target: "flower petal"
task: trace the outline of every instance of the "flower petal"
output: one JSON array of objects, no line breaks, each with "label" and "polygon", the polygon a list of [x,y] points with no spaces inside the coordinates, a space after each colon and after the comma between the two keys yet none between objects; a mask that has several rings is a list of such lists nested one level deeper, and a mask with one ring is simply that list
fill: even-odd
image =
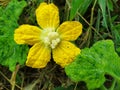
[{"label": "flower petal", "polygon": [[36,16],[38,24],[44,29],[50,29],[48,28],[56,29],[58,27],[59,23],[59,12],[57,7],[52,3],[51,4],[41,3],[40,5],[36,10]]},{"label": "flower petal", "polygon": [[14,39],[16,42],[16,43],[21,44],[27,44],[32,45],[40,41],[40,37],[41,29],[35,26],[29,25],[25,24],[27,25],[22,25],[15,30]]},{"label": "flower petal", "polygon": [[78,55],[80,53],[80,49],[78,48],[73,44],[67,41],[63,41],[54,49],[53,50],[53,58],[56,63],[63,67],[64,67],[73,61],[76,55]]},{"label": "flower petal", "polygon": [[51,52],[50,48],[46,47],[43,43],[36,43],[30,50],[27,58],[26,65],[33,68],[44,68],[50,60],[51,56]]},{"label": "flower petal", "polygon": [[58,29],[57,28],[57,32],[61,35],[59,36],[64,40],[68,40],[72,41],[77,39],[81,34],[82,32],[82,24],[80,22],[76,21],[67,21],[63,23],[62,23]]}]

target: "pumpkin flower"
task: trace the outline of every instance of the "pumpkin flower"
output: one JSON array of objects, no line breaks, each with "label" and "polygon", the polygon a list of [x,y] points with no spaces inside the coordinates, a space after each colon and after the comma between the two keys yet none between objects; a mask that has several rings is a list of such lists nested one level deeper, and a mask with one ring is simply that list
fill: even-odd
[{"label": "pumpkin flower", "polygon": [[45,3],[41,3],[35,12],[36,14],[36,16],[37,22],[39,26],[40,27],[26,24],[24,24],[18,27],[15,31],[14,35],[14,39],[17,44],[27,44],[32,46],[29,51],[27,58],[26,65],[33,68],[44,68],[50,60],[51,59],[51,55],[53,56],[53,60],[59,65],[64,68],[67,65],[73,61],[76,55],[77,55],[80,53],[80,49],[70,42],[68,41],[73,41],[75,40],[81,35],[82,31],[82,24],[77,21],[67,21],[59,25],[60,21],[59,20],[59,11],[58,9],[53,3],[49,4]]}]

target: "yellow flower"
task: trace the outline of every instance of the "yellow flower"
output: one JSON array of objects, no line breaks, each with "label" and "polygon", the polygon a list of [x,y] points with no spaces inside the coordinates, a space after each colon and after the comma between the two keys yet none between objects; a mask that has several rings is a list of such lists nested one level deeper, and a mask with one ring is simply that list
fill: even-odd
[{"label": "yellow flower", "polygon": [[63,23],[59,26],[59,11],[58,9],[53,3],[49,4],[45,3],[41,3],[39,7],[36,10],[36,14],[37,22],[40,27],[30,25],[26,24],[20,26],[15,30],[14,39],[15,40],[17,44],[26,44],[33,45],[30,49],[28,55],[26,63],[27,66],[35,68],[41,68],[45,67],[50,60],[52,55],[55,62],[61,66],[64,67],[73,61],[75,56],[80,53],[80,49],[70,42],[68,41],[72,41],[77,39],[82,32],[82,24],[76,21],[67,21]]}]

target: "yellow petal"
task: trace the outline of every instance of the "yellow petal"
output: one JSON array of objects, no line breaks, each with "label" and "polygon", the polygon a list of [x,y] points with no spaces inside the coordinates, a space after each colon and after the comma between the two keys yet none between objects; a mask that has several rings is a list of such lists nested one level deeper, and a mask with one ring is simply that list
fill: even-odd
[{"label": "yellow petal", "polygon": [[82,32],[82,24],[80,22],[76,21],[67,21],[63,23],[62,23],[58,29],[57,28],[57,32],[61,35],[59,36],[64,40],[68,40],[72,41],[77,39],[81,34]]},{"label": "yellow petal", "polygon": [[52,3],[51,4],[41,3],[40,5],[36,10],[36,16],[38,24],[44,29],[50,29],[48,28],[56,29],[58,27],[59,23],[59,12],[57,7]]},{"label": "yellow petal", "polygon": [[64,67],[69,64],[74,60],[75,56],[79,54],[80,53],[80,49],[78,48],[73,44],[67,41],[63,41],[54,49],[53,50],[52,54],[53,52],[53,58],[56,63],[63,67]]},{"label": "yellow petal", "polygon": [[40,41],[40,37],[41,29],[35,26],[29,25],[22,25],[16,29],[14,35],[14,41],[15,39],[16,43],[21,44],[27,44],[32,45]]},{"label": "yellow petal", "polygon": [[44,68],[50,60],[51,56],[51,50],[42,43],[36,43],[30,50],[27,58],[26,65],[33,68]]}]

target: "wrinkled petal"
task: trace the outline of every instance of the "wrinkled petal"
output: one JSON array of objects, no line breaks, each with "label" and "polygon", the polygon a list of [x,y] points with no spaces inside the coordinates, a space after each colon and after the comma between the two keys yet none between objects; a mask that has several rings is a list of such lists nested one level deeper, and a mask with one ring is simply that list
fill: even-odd
[{"label": "wrinkled petal", "polygon": [[82,31],[82,24],[80,22],[76,21],[67,21],[63,23],[62,23],[58,29],[57,28],[57,32],[61,35],[60,36],[63,40],[67,40],[70,41],[68,40],[72,41],[75,40],[81,35]]},{"label": "wrinkled petal", "polygon": [[44,68],[50,60],[51,56],[51,52],[50,48],[46,47],[44,44],[40,43],[36,43],[30,50],[28,54],[27,61],[26,60],[26,65],[33,68]]},{"label": "wrinkled petal", "polygon": [[22,25],[16,29],[14,35],[14,41],[15,39],[16,43],[21,44],[27,44],[32,45],[40,41],[40,39],[41,29],[35,26],[29,25],[25,24],[27,25]]},{"label": "wrinkled petal", "polygon": [[54,50],[53,48],[53,53],[52,51],[54,61],[61,66],[64,67],[69,64],[74,60],[75,56],[79,54],[80,53],[80,49],[78,48],[73,44],[67,41],[62,41]]},{"label": "wrinkled petal", "polygon": [[36,16],[38,24],[44,29],[50,29],[48,28],[52,29],[56,29],[58,27],[59,23],[59,12],[57,7],[52,3],[51,4],[41,3],[40,5],[36,10]]}]

